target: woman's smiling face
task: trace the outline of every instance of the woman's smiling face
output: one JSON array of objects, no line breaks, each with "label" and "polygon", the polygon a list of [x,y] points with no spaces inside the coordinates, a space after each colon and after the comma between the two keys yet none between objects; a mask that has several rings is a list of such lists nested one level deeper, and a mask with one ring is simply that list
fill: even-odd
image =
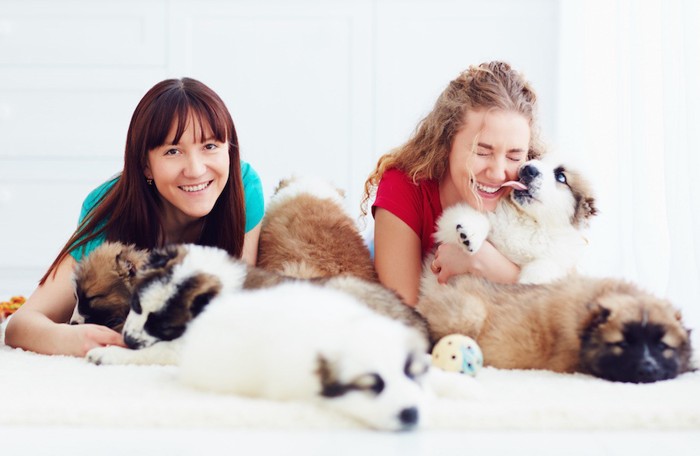
[{"label": "woman's smiling face", "polygon": [[186,127],[178,143],[174,144],[176,121],[172,126],[164,144],[148,151],[148,163],[144,172],[145,177],[152,180],[164,204],[165,224],[177,223],[186,224],[209,214],[224,189],[229,177],[230,156],[228,142],[217,141],[209,126],[197,122],[195,117],[189,116]]},{"label": "woman's smiling face", "polygon": [[530,127],[526,117],[514,111],[494,110],[469,110],[466,114],[465,125],[454,137],[449,157],[449,168],[440,185],[441,200],[444,208],[460,202],[466,202],[475,208],[487,211],[493,211],[501,197],[508,193],[509,188],[501,186],[504,182],[517,179],[518,169],[527,159],[530,137]]}]

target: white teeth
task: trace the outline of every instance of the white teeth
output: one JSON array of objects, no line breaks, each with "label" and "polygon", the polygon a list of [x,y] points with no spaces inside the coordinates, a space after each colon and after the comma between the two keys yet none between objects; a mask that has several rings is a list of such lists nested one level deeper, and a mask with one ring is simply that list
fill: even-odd
[{"label": "white teeth", "polygon": [[493,194],[494,193],[498,191],[500,189],[497,187],[488,187],[481,184],[477,182],[476,185],[477,190],[487,193]]},{"label": "white teeth", "polygon": [[206,182],[204,183],[192,186],[180,186],[180,188],[187,192],[194,192],[199,191],[204,189],[208,186],[210,182]]}]

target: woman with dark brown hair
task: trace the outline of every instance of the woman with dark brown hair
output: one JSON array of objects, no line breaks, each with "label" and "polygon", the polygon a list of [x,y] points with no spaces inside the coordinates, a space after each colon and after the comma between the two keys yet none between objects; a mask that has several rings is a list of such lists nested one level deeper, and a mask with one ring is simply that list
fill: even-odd
[{"label": "woman with dark brown hair", "polygon": [[13,315],[6,328],[5,341],[8,345],[42,353],[82,356],[96,346],[123,345],[122,336],[106,327],[88,324],[67,325],[76,302],[72,276],[76,263],[104,241],[119,241],[147,249],[171,243],[193,243],[218,247],[254,266],[256,260],[258,240],[263,210],[263,198],[260,179],[251,166],[240,160],[237,135],[230,113],[218,95],[198,80],[183,78],[162,81],[149,90],[136,107],[128,131],[122,172],[90,193],[83,204],[78,227],[56,258],[27,302]]}]

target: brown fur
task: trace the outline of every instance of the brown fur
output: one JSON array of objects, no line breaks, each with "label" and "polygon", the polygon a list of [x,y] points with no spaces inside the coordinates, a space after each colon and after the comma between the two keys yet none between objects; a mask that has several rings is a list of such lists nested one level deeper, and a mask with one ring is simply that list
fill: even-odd
[{"label": "brown fur", "polygon": [[136,248],[132,245],[125,245],[120,243],[106,242],[93,251],[76,266],[74,273],[74,280],[78,301],[77,306],[86,323],[91,323],[104,325],[120,332],[129,310],[129,301],[135,286],[137,272],[145,265],[148,259],[148,252]]},{"label": "brown fur", "polygon": [[[525,369],[546,369],[558,372],[582,372],[605,377],[596,366],[601,358],[615,352],[614,342],[620,342],[625,325],[643,321],[659,325],[664,331],[662,340],[669,348],[663,356],[678,356],[678,374],[690,370],[691,349],[688,331],[682,325],[679,313],[666,301],[655,297],[628,283],[612,279],[599,279],[573,275],[547,285],[499,285],[466,275],[453,277],[447,285],[439,285],[430,275],[423,279],[421,297],[416,309],[427,319],[431,335],[434,340],[453,333],[460,333],[474,338],[483,350],[485,364],[500,368]],[[583,348],[582,339],[587,341]]]},{"label": "brown fur", "polygon": [[576,206],[574,214],[571,221],[573,226],[581,229],[588,226],[590,218],[598,214],[595,198],[594,199],[590,184],[579,172],[566,169],[564,172],[567,178],[567,182],[571,189],[576,202]]},{"label": "brown fur", "polygon": [[[370,281],[377,281],[377,276],[368,250],[353,220],[336,201],[317,197],[307,193],[302,193],[270,206],[262,221],[257,262],[258,266],[269,271],[300,278],[310,278],[327,277],[348,274]],[[289,184],[284,180],[278,190]]]}]

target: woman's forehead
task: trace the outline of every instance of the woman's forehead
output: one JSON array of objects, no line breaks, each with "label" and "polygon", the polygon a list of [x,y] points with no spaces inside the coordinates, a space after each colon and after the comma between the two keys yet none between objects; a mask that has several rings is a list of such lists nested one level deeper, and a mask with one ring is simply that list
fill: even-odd
[{"label": "woman's forehead", "polygon": [[178,117],[174,119],[166,137],[165,143],[174,145],[182,141],[184,136],[184,140],[190,142],[203,142],[208,139],[214,139],[216,136],[211,126],[205,118],[190,111],[182,119]]}]

